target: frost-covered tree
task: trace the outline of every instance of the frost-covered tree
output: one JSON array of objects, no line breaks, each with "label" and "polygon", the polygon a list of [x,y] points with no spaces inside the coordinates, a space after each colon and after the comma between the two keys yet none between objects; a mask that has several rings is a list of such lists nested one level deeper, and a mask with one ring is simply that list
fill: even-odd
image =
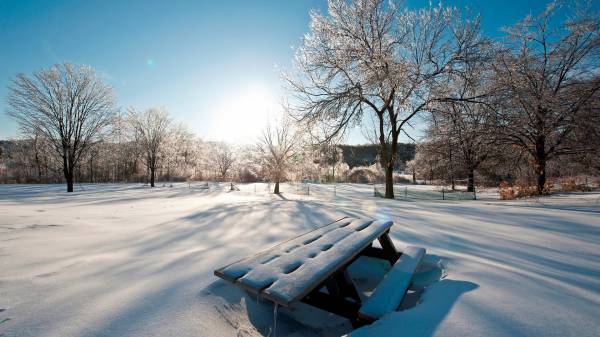
[{"label": "frost-covered tree", "polygon": [[162,158],[164,147],[169,135],[171,121],[165,108],[151,108],[144,111],[139,111],[132,108],[128,110],[128,119],[133,139],[139,148],[142,154],[144,164],[148,170],[151,188],[155,186],[155,176],[158,165]]},{"label": "frost-covered tree", "polygon": [[496,139],[490,118],[491,114],[487,111],[486,105],[476,104],[460,104],[450,103],[439,106],[445,110],[438,111],[435,120],[430,127],[427,137],[438,145],[438,150],[442,149],[447,155],[448,165],[448,172],[452,173],[454,179],[456,171],[463,169],[467,171],[467,188],[469,192],[473,192],[475,187],[475,171],[489,158],[494,154]]},{"label": "frost-covered tree", "polygon": [[310,33],[305,36],[303,44],[297,51],[295,62],[298,74],[286,77],[294,94],[292,103],[300,120],[310,125],[321,124],[327,126],[326,141],[346,131],[346,129],[362,122],[364,113],[370,114],[376,122],[380,164],[385,168],[386,198],[393,198],[393,172],[397,159],[398,138],[416,114],[427,109],[430,103],[438,98],[433,95],[431,89],[444,84],[445,76],[451,72],[456,64],[477,55],[476,50],[483,41],[478,32],[479,27],[478,20],[462,20],[457,10],[441,6],[432,6],[415,11],[399,8],[394,1],[378,0],[329,0],[328,15],[311,12]]},{"label": "frost-covered tree", "polygon": [[213,164],[216,170],[220,175],[220,180],[225,181],[227,174],[233,166],[236,160],[235,153],[230,145],[225,142],[217,142],[212,145],[210,156]]},{"label": "frost-covered tree", "polygon": [[170,181],[175,175],[179,178],[188,177],[192,175],[189,170],[193,163],[194,159],[193,159],[195,147],[195,136],[184,124],[180,123],[181,124],[175,124],[169,127],[161,153],[163,159],[162,168],[163,173],[166,179]]},{"label": "frost-covered tree", "polygon": [[553,1],[541,15],[535,17],[529,16],[522,21],[507,29],[507,50],[499,54],[494,66],[497,84],[503,88],[505,105],[498,116],[499,124],[498,130],[508,143],[521,149],[529,155],[532,168],[537,178],[537,191],[540,195],[545,192],[547,163],[561,155],[572,154],[576,151],[567,140],[577,130],[578,122],[584,115],[584,107],[600,91],[600,81],[597,75],[600,70],[600,14],[590,8],[564,8],[569,14],[566,20],[559,25],[551,24],[555,17],[559,4]]},{"label": "frost-covered tree", "polygon": [[[324,180],[335,182],[336,180],[336,169],[342,164],[343,158],[343,153],[341,149],[334,143],[321,143],[323,144],[318,144],[315,153],[315,162],[318,163],[320,167],[324,168],[327,173],[331,168],[331,175],[328,173],[325,174],[326,179]],[[338,174],[339,176],[339,169]]]},{"label": "frost-covered tree", "polygon": [[435,143],[431,151],[442,151],[447,163],[446,167],[449,174],[453,190],[456,174],[461,170],[465,170],[467,174],[467,188],[469,192],[474,192],[475,186],[475,173],[485,161],[493,155],[496,147],[500,146],[496,132],[496,123],[495,114],[498,103],[497,89],[493,82],[493,73],[489,71],[491,62],[495,49],[490,47],[486,51],[482,50],[479,58],[470,62],[464,62],[461,67],[453,72],[447,84],[439,89],[447,91],[445,95],[450,99],[440,100],[432,104],[432,111],[431,122],[427,134],[428,141]]},{"label": "frost-covered tree", "polygon": [[31,77],[21,73],[15,77],[9,87],[8,100],[9,108],[8,115],[16,120],[25,134],[34,135],[41,135],[50,145],[62,163],[62,171],[67,184],[67,192],[73,192],[75,171],[83,155],[96,143],[103,137],[115,114],[114,103],[112,89],[102,81],[92,68],[87,66],[73,65],[66,63],[35,72]]},{"label": "frost-covered tree", "polygon": [[298,133],[295,132],[293,124],[289,118],[282,118],[275,126],[268,124],[263,131],[262,135],[256,145],[256,151],[263,168],[269,179],[275,183],[273,194],[280,194],[279,186],[280,182],[285,178],[285,174],[294,155],[298,140]]}]

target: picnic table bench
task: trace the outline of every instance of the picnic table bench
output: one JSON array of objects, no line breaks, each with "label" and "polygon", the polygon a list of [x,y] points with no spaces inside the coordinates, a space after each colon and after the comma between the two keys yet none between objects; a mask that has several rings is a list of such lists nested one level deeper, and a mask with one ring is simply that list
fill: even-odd
[{"label": "picnic table bench", "polygon": [[[286,241],[252,256],[244,258],[214,271],[215,275],[275,304],[287,307],[297,302],[302,302],[347,318],[356,327],[371,323],[385,314],[398,308],[411,282],[415,271],[425,254],[424,248],[409,247],[402,253],[398,252],[389,236],[389,232],[393,222],[386,221],[346,217]],[[387,260],[393,266],[370,297],[363,303],[359,294],[346,268],[360,256],[367,256]],[[377,238],[382,248],[373,247],[373,243]]]}]

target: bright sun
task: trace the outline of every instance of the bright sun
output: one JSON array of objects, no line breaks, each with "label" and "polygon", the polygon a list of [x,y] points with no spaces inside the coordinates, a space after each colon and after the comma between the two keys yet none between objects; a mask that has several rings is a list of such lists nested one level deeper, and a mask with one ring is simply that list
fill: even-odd
[{"label": "bright sun", "polygon": [[275,117],[279,114],[280,108],[274,95],[264,85],[254,85],[243,88],[232,95],[229,101],[224,101],[221,106],[217,111],[218,116],[217,123],[219,130],[214,130],[224,140],[231,142],[237,142],[241,143],[254,142],[266,124],[268,120]]}]

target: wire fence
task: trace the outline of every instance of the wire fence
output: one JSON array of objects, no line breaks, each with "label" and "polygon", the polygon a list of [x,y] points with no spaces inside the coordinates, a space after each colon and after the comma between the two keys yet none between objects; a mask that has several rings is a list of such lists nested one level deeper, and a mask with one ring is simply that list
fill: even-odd
[{"label": "wire fence", "polygon": [[[394,197],[397,198],[418,199],[423,200],[476,200],[476,193],[462,190],[441,189],[439,190],[430,190],[415,188],[411,188],[408,186],[394,186]],[[383,198],[385,194],[385,186],[381,185],[373,185],[374,189],[374,196]]]},{"label": "wire fence", "polygon": [[302,183],[298,182],[300,183],[294,183],[290,184],[292,188],[292,192],[299,195],[310,195],[310,185],[307,183]]},{"label": "wire fence", "polygon": [[[366,196],[370,194],[368,185],[361,185],[364,187],[358,190],[353,187],[343,184],[314,184],[306,182],[287,182],[280,184],[279,189],[280,193],[312,196],[310,195],[323,196],[338,196],[346,197],[358,193]],[[476,192],[469,192],[465,190],[455,190],[438,187],[415,185],[413,186],[394,186],[394,198],[399,199],[436,200],[476,200]],[[189,189],[208,192],[219,191],[226,191],[230,192],[241,191],[245,193],[260,194],[271,194],[274,192],[275,184],[271,182],[261,182],[246,184],[238,184],[231,182],[222,183],[212,182],[188,182]],[[385,194],[385,186],[381,184],[372,185],[373,191],[371,195],[383,198]]]}]

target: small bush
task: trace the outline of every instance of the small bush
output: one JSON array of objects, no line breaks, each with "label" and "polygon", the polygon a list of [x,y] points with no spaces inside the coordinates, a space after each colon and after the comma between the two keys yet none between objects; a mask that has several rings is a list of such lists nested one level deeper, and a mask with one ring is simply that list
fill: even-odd
[{"label": "small bush", "polygon": [[561,184],[562,191],[567,191],[567,192],[571,191],[575,191],[577,190],[577,186],[576,182],[574,178],[567,178],[562,181]]},{"label": "small bush", "polygon": [[[522,183],[517,183],[517,187],[516,185],[517,191],[517,198],[529,197],[539,195],[537,188],[537,186],[532,186]],[[546,194],[547,194],[547,187],[545,187],[543,192],[541,193]]]},{"label": "small bush", "polygon": [[498,188],[499,193],[502,200],[512,200],[525,197],[529,197],[538,195],[537,186],[530,186],[526,184],[522,183],[518,183],[513,186],[506,181],[502,181]]},{"label": "small bush", "polygon": [[412,180],[406,178],[403,176],[394,174],[394,183],[399,183],[408,184],[412,183]]},{"label": "small bush", "polygon": [[348,175],[348,181],[352,183],[375,183],[380,182],[384,180],[384,175],[382,171],[378,169],[375,165],[367,167],[356,167],[351,170]]},{"label": "small bush", "polygon": [[506,181],[502,181],[499,186],[498,189],[500,196],[501,200],[511,200],[516,199],[516,193],[514,188]]},{"label": "small bush", "polygon": [[582,192],[591,191],[591,188],[585,184],[577,184],[577,183],[576,179],[571,177],[572,178],[567,178],[562,181],[561,184],[561,191],[568,192],[573,192],[578,191]]}]

